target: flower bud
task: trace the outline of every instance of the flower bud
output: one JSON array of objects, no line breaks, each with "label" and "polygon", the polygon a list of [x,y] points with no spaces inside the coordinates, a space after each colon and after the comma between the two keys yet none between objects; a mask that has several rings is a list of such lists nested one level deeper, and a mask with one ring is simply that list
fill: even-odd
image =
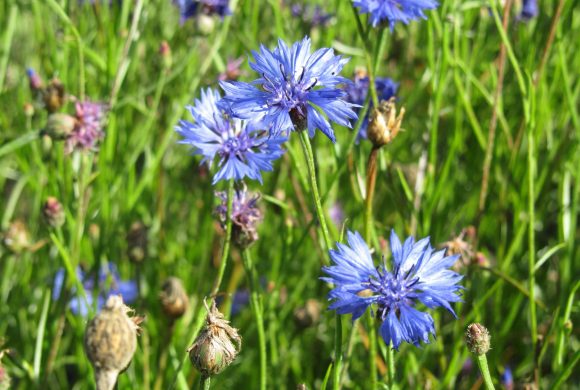
[{"label": "flower bud", "polygon": [[[241,248],[246,248],[253,244],[258,238],[258,234],[257,230],[258,224],[263,220],[263,216],[258,206],[259,195],[252,194],[246,191],[245,187],[236,191],[233,201],[231,218],[233,223],[232,238],[234,243]],[[222,228],[226,229],[227,221],[227,205],[228,201],[226,192],[217,192],[216,195],[221,200],[221,204],[216,209],[216,213],[219,217]]]},{"label": "flower bud", "polygon": [[48,197],[43,206],[42,212],[46,222],[50,227],[56,228],[60,228],[64,224],[65,220],[65,215],[62,204],[54,197]]},{"label": "flower bud", "polygon": [[127,234],[126,238],[128,247],[127,251],[128,256],[130,260],[136,263],[140,263],[147,257],[148,241],[148,229],[142,222],[138,221],[132,224]]},{"label": "flower bud", "polygon": [[400,109],[398,116],[394,96],[387,101],[382,101],[378,107],[374,108],[371,114],[367,132],[368,138],[373,144],[376,147],[381,147],[391,142],[400,130],[401,125],[405,112],[404,108]]},{"label": "flower bud", "polygon": [[484,355],[489,351],[490,347],[490,335],[487,329],[482,325],[478,323],[474,323],[469,325],[465,335],[468,348],[473,354],[478,355]]},{"label": "flower bud", "polygon": [[313,299],[309,299],[303,307],[297,308],[294,312],[294,321],[297,326],[304,329],[309,327],[315,324],[319,321],[320,317],[321,305],[317,300]]},{"label": "flower bud", "polygon": [[54,140],[63,140],[68,138],[73,131],[75,127],[77,122],[75,118],[67,114],[61,113],[53,113],[48,116],[47,122],[45,130],[48,135]]},{"label": "flower bud", "polygon": [[16,220],[10,224],[6,232],[2,236],[2,242],[5,247],[14,254],[18,254],[29,248],[31,244],[30,240],[30,236],[26,226],[21,220]]},{"label": "flower bud", "polygon": [[174,320],[182,316],[189,306],[189,299],[180,279],[174,277],[170,277],[162,284],[162,290],[160,294],[160,298],[163,310],[168,317]]},{"label": "flower bud", "polygon": [[[2,350],[0,350],[0,390],[6,390],[10,389],[11,383],[11,379],[8,373],[4,367],[1,362],[1,360],[3,356],[6,351]],[[1,339],[0,341],[0,347],[1,345]]]},{"label": "flower bud", "polygon": [[65,91],[64,86],[60,80],[54,77],[50,82],[44,91],[43,98],[45,107],[49,113],[53,113],[57,111],[64,105],[65,99]]},{"label": "flower bud", "polygon": [[88,323],[84,339],[85,351],[95,371],[97,390],[110,390],[114,388],[119,373],[127,368],[131,361],[137,347],[137,334],[140,329],[138,325],[143,319],[139,317],[129,317],[128,313],[133,310],[123,304],[121,296],[110,296],[101,312]]},{"label": "flower bud", "polygon": [[29,117],[29,118],[33,116],[35,111],[33,104],[27,102],[23,105],[23,109],[25,116]]},{"label": "flower bud", "polygon": [[29,82],[30,89],[34,92],[40,90],[43,86],[43,82],[41,78],[36,72],[33,68],[28,68],[26,71]]},{"label": "flower bud", "polygon": [[198,29],[202,35],[208,35],[212,33],[214,31],[215,27],[215,21],[213,17],[202,13],[197,16],[196,20],[196,24]]},{"label": "flower bud", "polygon": [[208,307],[208,314],[206,320],[206,326],[200,333],[193,344],[188,350],[190,359],[192,363],[206,379],[221,372],[234,361],[241,347],[241,338],[238,333],[237,329],[231,327],[228,322],[218,310],[213,300],[211,310]]},{"label": "flower bud", "polygon": [[162,64],[164,69],[168,69],[171,67],[172,63],[172,58],[171,49],[167,41],[162,41],[159,48],[159,53],[160,55],[162,60]]}]

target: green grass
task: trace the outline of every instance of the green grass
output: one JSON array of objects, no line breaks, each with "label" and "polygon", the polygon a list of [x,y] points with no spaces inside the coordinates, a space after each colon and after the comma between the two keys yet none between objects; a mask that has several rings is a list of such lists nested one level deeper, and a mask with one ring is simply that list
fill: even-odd
[{"label": "green grass", "polygon": [[[0,338],[10,352],[1,359],[17,388],[93,388],[92,370],[81,345],[86,319],[73,315],[63,301],[49,299],[56,270],[82,264],[90,270],[109,260],[117,264],[124,279],[138,278],[142,293],[133,307],[147,318],[132,365],[119,378],[119,388],[151,389],[157,379],[165,390],[178,375],[177,388],[196,388],[199,377],[187,360],[177,375],[203,298],[210,293],[218,268],[222,235],[216,227],[214,190],[226,190],[226,183],[211,186],[211,177],[178,141],[174,129],[178,119],[190,117],[184,109],[206,85],[213,87],[228,58],[246,57],[262,43],[272,48],[279,37],[291,42],[310,34],[315,48],[330,47],[352,59],[342,73],[350,78],[355,67],[367,64],[349,0],[330,0],[326,7],[337,15],[332,27],[312,29],[292,16],[279,0],[238,0],[232,16],[216,20],[212,33],[200,36],[193,20],[180,26],[178,11],[166,0],[113,1],[114,6],[79,6],[75,0],[10,0],[0,4],[0,230],[6,232],[13,221],[23,220],[35,247],[17,254],[0,247]],[[487,360],[495,383],[506,366],[511,366],[517,384],[538,381],[540,388],[573,388],[580,380],[578,279],[580,264],[578,219],[580,198],[580,78],[580,11],[573,1],[564,1],[560,17],[555,18],[559,1],[540,1],[541,14],[529,23],[516,22],[517,3],[505,31],[501,28],[503,11],[488,1],[443,0],[427,20],[395,27],[378,62],[377,74],[400,82],[399,103],[407,108],[402,133],[379,153],[372,232],[374,247],[388,255],[384,241],[393,227],[401,235],[428,236],[440,246],[470,225],[477,228],[476,248],[487,260],[487,264],[464,267],[464,302],[456,305],[458,320],[440,310],[434,312],[438,339],[420,349],[406,344],[395,355],[397,388],[470,388],[478,379],[476,371],[462,375],[462,366],[469,355],[462,337],[468,323],[483,322],[493,337]],[[250,254],[267,292],[263,298],[269,388],[293,388],[300,382],[319,389],[327,377],[331,387],[335,329],[334,313],[326,311],[328,286],[318,280],[321,265],[328,261],[321,231],[311,221],[316,216],[298,136],[293,133],[285,154],[262,184],[248,181],[248,188],[262,193],[265,218]],[[72,157],[63,153],[62,142],[48,145],[41,135],[47,115],[32,96],[24,70],[31,65],[46,81],[57,75],[70,95],[110,103],[105,137],[98,152]],[[349,148],[350,130],[335,127],[338,141],[334,146],[320,133],[312,141],[324,209],[339,201],[345,211],[347,228],[363,232],[365,173],[370,144],[364,141]],[[212,388],[258,388],[260,382],[258,330],[249,305],[231,320],[244,339],[242,351],[233,365],[212,380]],[[343,388],[369,389],[369,350],[364,346],[369,324],[364,318],[354,323],[343,317],[343,351],[347,351],[347,336],[353,334],[352,353],[344,362]],[[168,342],[168,325],[157,296],[166,276],[180,276],[190,296],[192,308],[176,323],[172,339]],[[126,233],[135,220],[148,225],[149,253],[142,265],[128,261]],[[220,292],[227,294],[246,286],[241,252],[233,248]],[[42,223],[41,205],[48,196],[57,196],[66,210],[66,224],[56,232]],[[292,313],[309,299],[321,301],[320,321],[304,330],[296,325]],[[164,61],[158,51],[163,40],[171,46],[171,62]],[[337,241],[343,228],[330,223],[330,236]],[[489,169],[485,199],[481,195],[486,165]],[[384,362],[387,348],[379,337],[378,352]],[[34,116],[25,116],[24,104],[35,104]],[[243,81],[255,78],[245,61]],[[160,371],[159,358],[167,352],[167,366]],[[373,47],[379,33],[372,29],[368,39]],[[499,60],[502,43],[506,49],[503,69]],[[386,384],[388,375],[379,370],[379,380]],[[71,102],[62,111],[74,110]]]}]

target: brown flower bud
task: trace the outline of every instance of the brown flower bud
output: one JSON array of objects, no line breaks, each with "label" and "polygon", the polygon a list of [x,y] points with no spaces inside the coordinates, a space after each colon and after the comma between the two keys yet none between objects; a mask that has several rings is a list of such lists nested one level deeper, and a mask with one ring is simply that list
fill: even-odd
[{"label": "brown flower bud", "polygon": [[398,116],[394,96],[388,101],[382,101],[379,106],[374,108],[371,114],[367,132],[368,138],[373,144],[376,147],[381,147],[389,143],[393,140],[400,130],[401,125],[405,112],[404,107],[400,108]]},{"label": "brown flower bud", "polygon": [[31,244],[30,237],[29,233],[26,226],[22,220],[16,220],[10,224],[6,232],[2,236],[2,242],[5,247],[14,254],[18,254],[29,248]]},{"label": "brown flower bud", "polygon": [[238,333],[237,329],[231,327],[229,323],[219,311],[213,300],[211,310],[208,307],[208,314],[206,320],[206,326],[200,333],[194,343],[188,350],[190,359],[192,363],[201,373],[205,377],[209,377],[217,374],[222,371],[234,361],[241,347],[241,338]]},{"label": "brown flower bud", "polygon": [[64,140],[68,138],[72,133],[77,123],[76,119],[72,116],[62,113],[53,113],[48,116],[46,127],[45,130],[46,134],[50,136],[54,140]]},{"label": "brown flower bud", "polygon": [[468,348],[473,354],[478,355],[484,355],[489,351],[490,347],[490,335],[487,329],[482,325],[478,323],[473,323],[468,326],[467,330],[465,335]]},{"label": "brown flower bud", "polygon": [[319,321],[320,317],[321,305],[317,300],[313,299],[309,299],[303,307],[300,307],[295,310],[293,315],[295,324],[300,328],[307,328],[315,324]]},{"label": "brown flower bud", "polygon": [[189,306],[189,299],[180,279],[174,277],[170,277],[162,284],[162,290],[160,294],[160,298],[163,310],[167,316],[172,319],[176,319],[182,316]]},{"label": "brown flower bud", "polygon": [[61,227],[65,221],[65,215],[62,204],[54,197],[48,197],[43,206],[42,212],[46,222],[50,227],[57,228]]},{"label": "brown flower bud", "polygon": [[45,88],[43,96],[45,107],[49,113],[53,113],[57,111],[64,105],[65,99],[65,90],[64,86],[60,80],[54,77],[49,83],[47,87]]},{"label": "brown flower bud", "polygon": [[137,334],[140,329],[138,325],[143,319],[138,317],[129,317],[128,313],[133,310],[124,304],[121,296],[110,296],[107,301],[102,311],[88,323],[84,339],[85,351],[95,371],[97,390],[110,390],[114,388],[119,373],[127,368],[131,361],[137,347]]},{"label": "brown flower bud", "polygon": [[128,256],[131,261],[138,263],[142,262],[147,256],[148,242],[148,228],[141,222],[137,221],[132,224],[130,228],[126,238],[128,247]]}]

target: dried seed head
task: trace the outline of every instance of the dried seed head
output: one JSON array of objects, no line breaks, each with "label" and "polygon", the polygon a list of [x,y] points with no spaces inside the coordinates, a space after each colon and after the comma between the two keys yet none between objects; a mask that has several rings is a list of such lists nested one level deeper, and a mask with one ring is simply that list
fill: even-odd
[{"label": "dried seed head", "polygon": [[241,338],[238,333],[237,329],[231,327],[229,323],[219,311],[213,300],[211,310],[209,308],[205,328],[202,330],[193,344],[188,350],[190,359],[192,363],[201,373],[205,377],[209,377],[217,374],[222,371],[234,361],[241,347]]},{"label": "dried seed head", "polygon": [[2,242],[5,247],[14,254],[18,254],[31,247],[30,236],[26,226],[22,220],[16,220],[10,224],[7,230],[2,235]]},{"label": "dried seed head", "polygon": [[77,121],[74,117],[67,114],[61,113],[53,113],[48,116],[45,132],[48,135],[54,140],[65,140],[70,136],[74,129],[77,123]]},{"label": "dried seed head", "polygon": [[304,306],[297,308],[294,312],[294,321],[296,325],[300,328],[307,328],[315,324],[319,321],[320,317],[321,305],[317,300],[313,299],[309,299]]},{"label": "dried seed head", "polygon": [[396,136],[400,130],[402,121],[406,110],[402,106],[397,116],[397,111],[394,97],[393,97],[387,101],[382,101],[379,106],[374,108],[371,114],[367,132],[368,137],[375,147],[381,147],[391,142]]},{"label": "dried seed head", "polygon": [[174,277],[170,277],[162,284],[162,290],[160,294],[160,298],[163,310],[167,316],[172,319],[176,319],[182,316],[188,308],[189,303],[189,299],[180,279]]},{"label": "dried seed head", "polygon": [[137,334],[140,329],[138,325],[143,319],[138,317],[129,317],[128,313],[133,310],[124,304],[121,296],[110,296],[107,301],[102,311],[87,324],[84,341],[86,354],[94,368],[97,385],[97,390],[109,390],[114,388],[118,374],[128,366],[135,352],[137,344]]},{"label": "dried seed head", "polygon": [[132,224],[126,237],[128,248],[128,255],[131,261],[138,263],[142,262],[147,256],[148,248],[148,228],[142,222],[138,221]]},{"label": "dried seed head", "polygon": [[43,97],[44,103],[46,108],[49,113],[53,113],[57,111],[64,105],[65,101],[65,90],[64,86],[60,80],[54,77],[48,84],[44,91]]},{"label": "dried seed head", "polygon": [[472,353],[476,355],[481,355],[485,354],[489,351],[490,347],[490,335],[487,329],[482,325],[478,323],[474,323],[469,325],[465,334],[467,346]]},{"label": "dried seed head", "polygon": [[62,204],[54,197],[48,197],[43,206],[42,212],[46,222],[50,227],[57,228],[61,227],[65,221],[65,215]]}]

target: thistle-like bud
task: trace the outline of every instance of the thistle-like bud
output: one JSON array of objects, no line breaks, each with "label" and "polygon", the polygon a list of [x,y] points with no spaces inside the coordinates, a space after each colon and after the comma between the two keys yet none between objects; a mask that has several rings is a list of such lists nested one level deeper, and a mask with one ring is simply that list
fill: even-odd
[{"label": "thistle-like bud", "polygon": [[77,123],[76,119],[72,116],[62,113],[53,113],[48,116],[45,132],[48,135],[54,140],[64,140],[68,138],[72,133]]},{"label": "thistle-like bud", "polygon": [[213,17],[209,15],[202,13],[200,13],[196,18],[196,25],[199,32],[203,35],[208,35],[212,33],[214,31],[215,27],[215,21]]},{"label": "thistle-like bud", "polygon": [[193,344],[188,350],[190,359],[192,363],[200,372],[206,378],[217,374],[222,371],[234,361],[241,347],[241,339],[237,330],[229,325],[229,321],[225,320],[223,314],[219,312],[213,300],[211,310],[208,307],[208,314],[206,320],[206,325]]},{"label": "thistle-like bud", "polygon": [[50,227],[57,228],[61,227],[65,221],[65,215],[64,210],[62,205],[57,198],[53,197],[48,197],[43,206],[42,211],[46,222]]},{"label": "thistle-like bud", "polygon": [[65,90],[64,86],[60,80],[54,77],[48,84],[44,91],[43,98],[45,107],[49,113],[53,113],[57,111],[64,105],[65,101]]},{"label": "thistle-like bud", "polygon": [[180,279],[174,277],[170,277],[162,284],[162,290],[160,294],[160,299],[163,310],[167,316],[173,320],[177,319],[183,315],[189,306],[189,299]]},{"label": "thistle-like bud", "polygon": [[379,106],[374,108],[371,114],[367,132],[368,138],[376,148],[381,147],[391,142],[400,130],[401,125],[405,112],[405,108],[401,106],[398,116],[394,96],[387,101],[382,101]]},{"label": "thistle-like bud", "polygon": [[138,221],[132,224],[127,234],[126,238],[128,247],[127,251],[128,256],[130,260],[136,263],[140,263],[147,257],[148,241],[148,228],[142,222]]},{"label": "thistle-like bud", "polygon": [[137,336],[140,329],[138,325],[144,320],[139,317],[131,317],[127,314],[133,310],[124,304],[121,296],[110,296],[101,312],[88,323],[84,339],[85,351],[95,371],[97,390],[110,390],[114,388],[119,373],[126,369],[130,363],[137,347]]},{"label": "thistle-like bud", "polygon": [[27,117],[31,117],[33,116],[35,112],[34,105],[28,102],[23,105],[23,109],[24,113]]},{"label": "thistle-like bud", "polygon": [[297,308],[294,312],[294,321],[297,326],[301,328],[307,328],[315,324],[319,321],[320,317],[321,305],[317,300],[313,299],[309,299],[303,307]]},{"label": "thistle-like bud", "polygon": [[164,69],[168,69],[171,67],[172,63],[172,56],[171,49],[167,41],[162,41],[159,48],[159,53],[161,57]]},{"label": "thistle-like bud", "polygon": [[7,230],[2,235],[2,242],[5,247],[14,254],[18,254],[29,248],[31,244],[30,236],[26,226],[22,220],[16,220],[10,224]]},{"label": "thistle-like bud", "polygon": [[43,82],[41,78],[36,72],[33,68],[28,68],[26,71],[28,79],[29,79],[29,84],[31,91],[35,92],[43,88]]},{"label": "thistle-like bud", "polygon": [[468,326],[465,336],[467,345],[469,350],[474,354],[479,356],[485,354],[489,351],[490,347],[490,335],[487,329],[482,325],[478,323],[473,323]]}]

